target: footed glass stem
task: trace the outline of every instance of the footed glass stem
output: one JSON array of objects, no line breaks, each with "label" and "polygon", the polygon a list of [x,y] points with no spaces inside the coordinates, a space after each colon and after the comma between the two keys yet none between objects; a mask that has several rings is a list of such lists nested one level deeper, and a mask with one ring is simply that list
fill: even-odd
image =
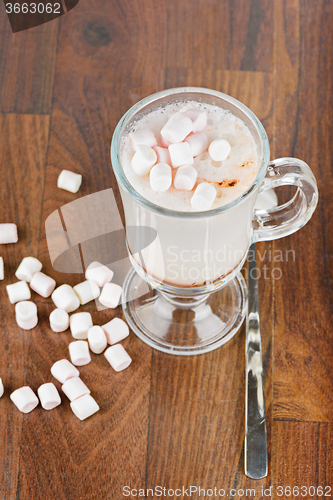
[{"label": "footed glass stem", "polygon": [[244,319],[246,311],[246,286],[243,277],[239,274],[222,288],[214,293],[190,297],[183,297],[147,287],[147,282],[140,277],[135,271],[131,270],[128,274],[124,284],[123,295],[123,308],[126,319],[134,333],[147,344],[161,351],[178,355],[193,355],[208,352],[221,346],[233,337],[239,329]]}]

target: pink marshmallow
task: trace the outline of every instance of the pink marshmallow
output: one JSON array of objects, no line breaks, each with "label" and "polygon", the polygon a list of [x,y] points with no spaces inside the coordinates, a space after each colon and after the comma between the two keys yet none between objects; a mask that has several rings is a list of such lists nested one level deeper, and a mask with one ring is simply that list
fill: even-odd
[{"label": "pink marshmallow", "polygon": [[153,149],[155,152],[157,156],[157,163],[166,163],[170,165],[171,163],[170,155],[168,150],[167,147],[154,146]]},{"label": "pink marshmallow", "polygon": [[199,132],[203,130],[207,124],[207,113],[204,111],[196,109],[188,109],[183,115],[191,119],[193,128],[193,133]]},{"label": "pink marshmallow", "polygon": [[191,118],[182,113],[174,113],[162,129],[161,132],[162,137],[171,144],[180,143],[193,131],[193,124]]},{"label": "pink marshmallow", "polygon": [[174,180],[174,185],[177,190],[184,190],[188,191],[192,190],[196,182],[197,178],[197,172],[195,168],[190,165],[185,165],[178,168]]},{"label": "pink marshmallow", "polygon": [[56,283],[54,279],[46,275],[42,272],[36,272],[33,276],[31,281],[30,284],[30,288],[40,295],[45,298],[49,297],[55,289]]},{"label": "pink marshmallow", "polygon": [[132,145],[135,151],[137,151],[138,147],[138,146],[143,145],[150,147],[157,145],[157,142],[154,134],[152,130],[148,129],[143,129],[138,131],[129,133],[129,136],[131,140]]},{"label": "pink marshmallow", "polygon": [[193,157],[192,153],[191,148],[188,142],[184,142],[177,144],[172,144],[169,146],[169,150],[172,166],[176,168],[182,165],[189,164],[193,165]]},{"label": "pink marshmallow", "polygon": [[185,113],[189,110],[191,109],[195,109],[193,105],[189,103],[187,103],[178,111],[181,113]]},{"label": "pink marshmallow", "polygon": [[208,147],[208,140],[207,135],[203,132],[196,132],[196,133],[189,135],[185,140],[185,142],[189,143],[193,156],[195,157],[199,155],[205,151]]},{"label": "pink marshmallow", "polygon": [[15,243],[18,241],[17,227],[16,224],[10,223],[2,223],[4,224],[0,224],[0,244],[4,244]]},{"label": "pink marshmallow", "polygon": [[162,147],[164,148],[168,148],[171,143],[170,142],[165,140],[162,135],[161,137],[160,135],[160,141],[159,141]]},{"label": "pink marshmallow", "polygon": [[108,344],[112,345],[117,343],[123,340],[129,336],[129,328],[125,321],[120,318],[116,317],[107,323],[102,326],[106,336]]}]

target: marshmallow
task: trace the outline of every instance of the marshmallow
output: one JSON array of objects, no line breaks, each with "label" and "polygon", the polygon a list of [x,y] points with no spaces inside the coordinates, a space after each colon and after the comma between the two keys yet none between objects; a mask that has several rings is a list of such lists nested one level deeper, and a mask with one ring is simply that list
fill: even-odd
[{"label": "marshmallow", "polygon": [[199,132],[203,130],[207,124],[207,113],[204,111],[197,109],[193,108],[188,110],[184,113],[186,117],[190,118],[193,124],[193,133]]},{"label": "marshmallow", "polygon": [[196,132],[196,133],[189,135],[185,140],[185,142],[188,142],[191,148],[192,155],[195,157],[202,153],[207,149],[208,145],[208,140],[207,135],[203,132]]},{"label": "marshmallow", "polygon": [[70,403],[71,408],[74,414],[81,420],[83,420],[89,417],[98,411],[99,407],[97,403],[89,393],[83,396]]},{"label": "marshmallow", "polygon": [[82,182],[82,175],[67,170],[63,170],[60,174],[58,178],[57,185],[58,188],[74,193],[78,192]]},{"label": "marshmallow", "polygon": [[45,410],[51,410],[61,404],[61,399],[58,390],[52,382],[50,383],[46,383],[40,386],[37,391],[39,399],[40,399],[41,405]]},{"label": "marshmallow", "polygon": [[28,300],[31,298],[31,293],[29,287],[25,281],[19,281],[19,282],[9,285],[6,286],[6,288],[10,302],[13,304],[17,303],[16,302]]},{"label": "marshmallow", "polygon": [[157,156],[154,150],[148,146],[140,145],[134,155],[131,161],[131,165],[135,173],[140,176],[143,176],[149,173],[150,170],[157,160]]},{"label": "marshmallow", "polygon": [[99,287],[103,287],[105,283],[110,282],[112,279],[114,274],[113,271],[106,266],[96,261],[90,264],[86,270],[85,276],[87,280],[92,280],[96,282]]},{"label": "marshmallow", "polygon": [[171,161],[169,151],[167,147],[154,146],[153,148],[157,156],[157,163],[166,163],[170,165],[171,163]]},{"label": "marshmallow", "polygon": [[4,278],[4,262],[2,257],[0,257],[0,280],[3,280]]},{"label": "marshmallow", "polygon": [[167,149],[171,143],[172,142],[170,142],[166,140],[161,136],[160,137],[160,143],[162,147]]},{"label": "marshmallow", "polygon": [[189,191],[193,189],[197,179],[197,171],[193,166],[189,165],[185,165],[178,168],[175,175],[174,181],[174,185],[177,190],[185,190]]},{"label": "marshmallow", "polygon": [[49,315],[50,326],[53,331],[58,333],[61,332],[66,331],[69,326],[69,316],[67,312],[63,309],[61,309],[57,308],[51,312],[50,317]]},{"label": "marshmallow", "polygon": [[38,321],[37,310],[37,306],[33,302],[27,301],[21,301],[16,304],[15,307],[16,321],[19,327],[25,330],[29,330],[33,328],[37,325]]},{"label": "marshmallow", "polygon": [[75,377],[68,380],[62,385],[62,389],[64,393],[68,398],[71,402],[75,400],[86,394],[90,394],[90,390],[88,388],[84,383],[79,377]]},{"label": "marshmallow", "polygon": [[124,348],[121,344],[117,344],[110,347],[106,350],[104,354],[107,360],[115,371],[119,372],[127,368],[131,364],[132,360]]},{"label": "marshmallow", "polygon": [[71,342],[69,345],[69,350],[71,361],[75,366],[82,366],[88,364],[91,360],[91,358],[89,350],[88,342],[84,340],[76,340],[78,341]]},{"label": "marshmallow", "polygon": [[221,161],[225,160],[228,156],[231,150],[231,147],[227,140],[221,139],[216,139],[210,144],[208,150],[209,154],[214,161]]},{"label": "marshmallow", "polygon": [[180,113],[184,113],[189,110],[191,109],[195,109],[193,105],[189,103],[186,103],[179,111]]},{"label": "marshmallow", "polygon": [[71,286],[67,284],[63,284],[54,290],[51,296],[54,303],[57,308],[64,309],[67,313],[72,312],[80,306],[80,302],[79,298],[76,294]]},{"label": "marshmallow", "polygon": [[10,223],[2,223],[4,224],[0,224],[0,244],[16,243],[18,240],[17,228],[16,224]]},{"label": "marshmallow", "polygon": [[94,326],[89,329],[88,334],[88,338],[89,346],[92,352],[96,354],[98,354],[102,353],[107,346],[107,341],[106,336],[102,327],[98,326]]},{"label": "marshmallow", "polygon": [[72,335],[75,339],[83,340],[88,338],[88,331],[93,325],[91,314],[88,312],[80,312],[73,314],[70,318],[70,328]]},{"label": "marshmallow", "polygon": [[201,182],[197,187],[191,199],[191,205],[194,210],[201,211],[207,210],[211,208],[212,204],[215,199],[216,195],[216,189],[210,184],[206,182]]},{"label": "marshmallow", "polygon": [[111,320],[111,321],[104,325],[102,327],[105,333],[108,344],[112,345],[117,343],[129,336],[129,328],[125,321],[120,318],[115,318]]},{"label": "marshmallow", "polygon": [[99,297],[100,293],[100,291],[99,287],[95,281],[91,280],[87,280],[73,287],[73,289],[79,298],[80,300],[80,304],[83,305]]},{"label": "marshmallow", "polygon": [[167,191],[170,187],[172,183],[172,172],[171,168],[168,164],[164,163],[158,163],[151,168],[150,175],[150,185],[153,190],[157,192],[162,192]]},{"label": "marshmallow", "polygon": [[193,124],[191,119],[184,114],[178,112],[171,116],[161,131],[161,135],[165,141],[167,141],[172,144],[181,143],[193,130]]},{"label": "marshmallow", "polygon": [[79,377],[79,372],[77,368],[71,363],[66,359],[62,359],[56,362],[55,362],[51,368],[51,373],[55,379],[56,378],[61,384],[64,384],[67,380],[75,377]]},{"label": "marshmallow", "polygon": [[25,281],[29,283],[30,283],[34,274],[42,270],[42,264],[37,258],[31,257],[24,257],[17,269],[14,275],[18,278],[17,279]]},{"label": "marshmallow", "polygon": [[0,380],[0,398],[3,396],[4,392],[4,388],[3,383],[1,377]]},{"label": "marshmallow", "polygon": [[157,145],[157,142],[154,134],[152,130],[148,129],[141,129],[141,130],[134,132],[129,133],[129,136],[131,140],[134,150],[136,151],[140,145],[145,145],[151,148],[152,147]]},{"label": "marshmallow", "polygon": [[40,295],[45,298],[49,297],[53,291],[56,285],[56,283],[54,279],[48,276],[41,272],[36,272],[33,276],[31,281],[30,284],[31,289],[33,290]]},{"label": "marshmallow", "polygon": [[106,307],[111,308],[115,308],[118,306],[122,292],[122,288],[118,285],[113,283],[106,283],[103,288],[101,294],[99,298],[100,303]]},{"label": "marshmallow", "polygon": [[176,144],[172,144],[169,146],[169,150],[172,166],[176,168],[182,165],[189,164],[193,165],[193,157],[190,145],[186,142]]},{"label": "marshmallow", "polygon": [[29,386],[24,386],[14,391],[10,396],[10,398],[15,405],[21,412],[26,413],[30,412],[38,405],[39,401],[35,394]]}]

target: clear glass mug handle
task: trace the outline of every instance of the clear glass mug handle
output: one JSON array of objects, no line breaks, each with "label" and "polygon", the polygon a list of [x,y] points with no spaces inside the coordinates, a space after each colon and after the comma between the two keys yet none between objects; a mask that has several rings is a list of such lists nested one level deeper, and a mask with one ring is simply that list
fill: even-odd
[{"label": "clear glass mug handle", "polygon": [[297,231],[307,223],[311,217],[316,207],[318,200],[318,192],[316,180],[309,166],[301,160],[294,158],[281,158],[270,162],[266,174],[258,193],[271,189],[286,185],[293,185],[297,187],[295,195],[287,202],[280,206],[264,210],[255,209],[253,216],[253,230],[252,243],[260,241],[267,241],[276,239],[287,236]]}]

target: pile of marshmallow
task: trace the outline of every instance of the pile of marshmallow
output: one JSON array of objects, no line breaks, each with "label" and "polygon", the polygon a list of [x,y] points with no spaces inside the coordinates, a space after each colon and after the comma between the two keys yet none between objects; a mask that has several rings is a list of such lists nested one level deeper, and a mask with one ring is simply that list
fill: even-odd
[{"label": "pile of marshmallow", "polygon": [[216,197],[216,188],[208,182],[200,182],[196,187],[197,179],[197,171],[193,165],[194,158],[207,150],[213,161],[219,162],[225,160],[229,155],[231,148],[230,144],[224,139],[215,139],[208,146],[208,139],[204,130],[207,124],[207,115],[206,111],[195,108],[191,104],[187,104],[177,112],[173,114],[161,130],[159,146],[153,131],[149,129],[134,131],[129,134],[132,146],[135,152],[131,161],[132,168],[137,175],[142,176],[149,175],[150,185],[153,191],[160,192],[165,192],[171,187],[172,183],[177,190],[194,191],[191,201],[192,208],[197,211],[201,211],[210,209]]},{"label": "pile of marshmallow", "polygon": [[[98,405],[91,395],[89,390],[79,377],[79,372],[76,367],[88,364],[91,360],[90,351],[96,354],[103,354],[114,370],[118,372],[128,367],[132,360],[120,342],[129,335],[129,328],[121,318],[115,318],[101,326],[94,325],[90,312],[78,312],[69,316],[69,313],[76,311],[80,306],[98,298],[101,304],[109,308],[117,308],[123,290],[120,286],[111,282],[114,274],[112,270],[98,262],[91,263],[85,271],[86,281],[72,287],[66,283],[57,287],[54,279],[41,272],[42,264],[38,259],[30,256],[24,258],[14,274],[19,281],[6,286],[10,302],[15,305],[16,322],[21,329],[26,330],[34,329],[38,322],[37,305],[31,301],[31,289],[44,298],[51,297],[56,307],[49,316],[50,326],[54,332],[63,332],[69,328],[75,341],[69,343],[69,355],[71,362],[65,359],[56,362],[51,369],[52,375],[62,384],[62,390],[71,401],[70,405],[75,415],[82,420],[99,410]],[[25,386],[14,391],[10,397],[19,410],[25,413],[32,411],[38,404],[38,398],[30,387]],[[43,408],[50,411],[62,402],[57,389],[52,382],[41,385],[37,392]],[[14,243],[18,241],[17,228],[15,224],[0,224],[0,244]],[[4,260],[0,256],[0,280],[4,279]],[[0,378],[0,398],[4,391],[3,384]]]}]

